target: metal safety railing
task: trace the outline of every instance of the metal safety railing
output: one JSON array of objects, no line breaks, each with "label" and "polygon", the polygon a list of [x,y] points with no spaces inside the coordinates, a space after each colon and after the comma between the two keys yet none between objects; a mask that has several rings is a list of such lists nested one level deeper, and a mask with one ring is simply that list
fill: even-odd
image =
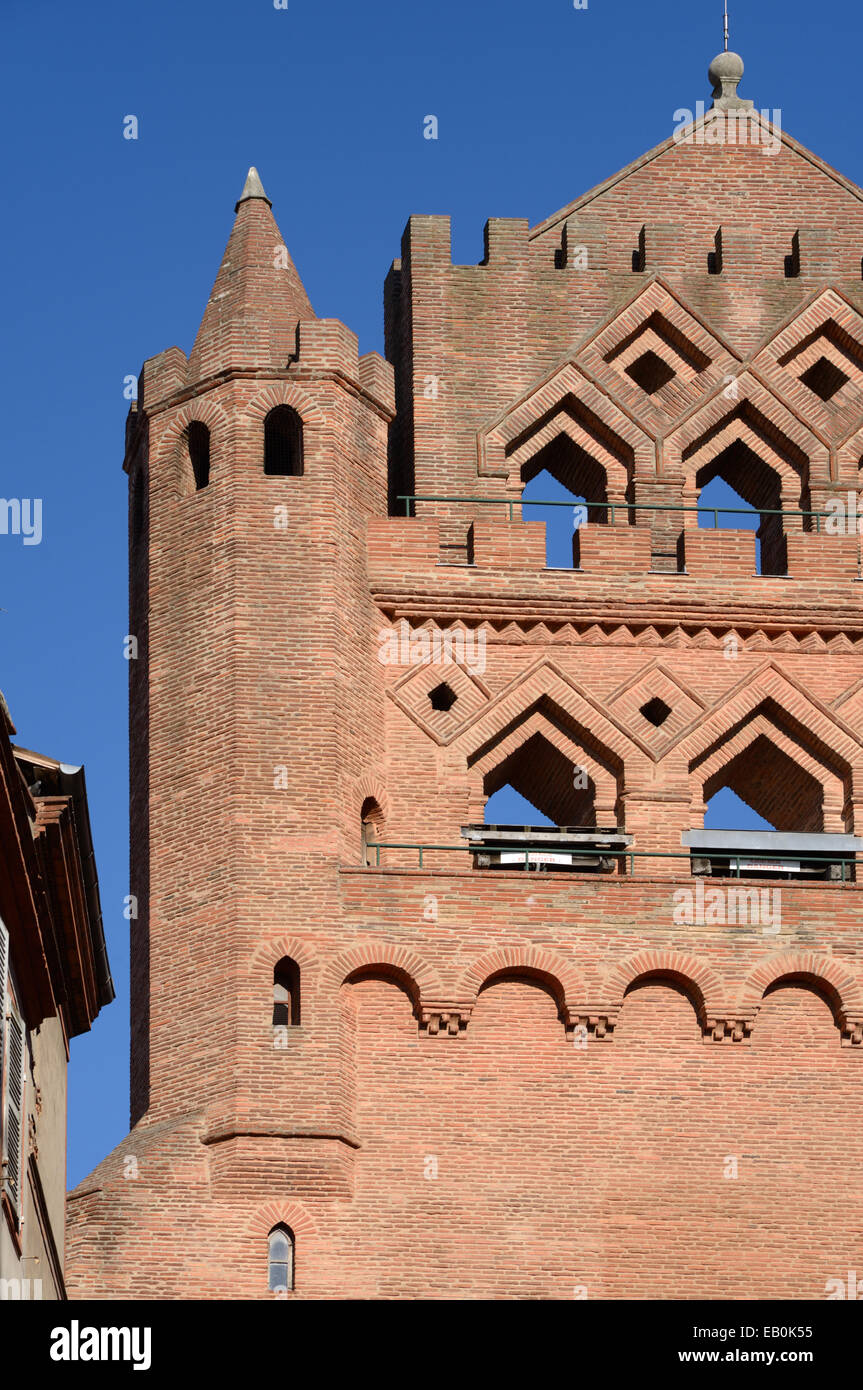
[{"label": "metal safety railing", "polygon": [[[757,873],[760,862],[770,869],[784,862],[798,866],[813,866],[822,871],[834,865],[841,866],[840,883],[855,881],[852,875],[856,864],[863,863],[863,855],[839,856],[826,853],[818,859],[783,851],[769,852],[748,851],[738,854],[708,851],[702,848],[672,852],[625,850],[590,847],[580,848],[567,845],[564,851],[574,858],[629,861],[629,877],[635,877],[635,859],[649,859],[708,860],[714,863],[727,863],[729,876],[740,878],[744,876],[741,865]],[[365,847],[367,851],[375,850],[375,865],[365,864],[366,868],[381,868],[381,850],[409,850],[418,852],[418,868],[424,868],[424,853],[434,852],[475,853],[489,851],[487,846],[481,851],[475,846],[409,842],[369,842]],[[530,868],[530,857],[542,851],[528,849],[524,851],[525,868]],[[509,847],[507,853],[521,853]]]},{"label": "metal safety railing", "polygon": [[508,520],[514,521],[516,507],[564,507],[573,510],[603,510],[611,513],[611,525],[615,522],[616,513],[622,511],[631,512],[648,511],[652,512],[693,513],[700,515],[713,515],[715,529],[719,529],[719,515],[735,515],[763,518],[773,516],[797,516],[815,520],[815,531],[820,534],[820,520],[828,518],[830,514],[799,509],[742,508],[698,506],[676,504],[630,503],[605,501],[591,502],[578,500],[564,501],[557,499],[516,499],[450,495],[406,494],[397,496],[397,501],[405,504],[405,516],[411,517],[413,503],[447,503],[501,506],[508,507]]}]

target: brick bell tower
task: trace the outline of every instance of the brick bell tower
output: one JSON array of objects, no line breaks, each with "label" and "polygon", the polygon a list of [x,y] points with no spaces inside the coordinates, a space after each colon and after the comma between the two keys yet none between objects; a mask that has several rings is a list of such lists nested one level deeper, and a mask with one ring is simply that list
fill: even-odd
[{"label": "brick bell tower", "polygon": [[[863,194],[736,93],[744,65],[728,52],[712,63],[713,105],[648,154],[541,223],[492,218],[479,265],[453,266],[447,217],[412,217],[385,287],[387,363],[338,322],[316,318],[253,169],[190,358],[175,347],[146,362],[126,435],[130,485],[132,828],[132,1133],[70,1196],[67,1268],[73,1298],[826,1298],[863,1260],[859,1143],[863,1054],[863,685],[859,505],[863,451]],[[545,530],[521,496],[542,473],[585,502],[569,568],[547,567]],[[718,477],[757,513],[758,531],[699,527],[701,494]],[[707,803],[730,788],[773,828],[756,832],[704,828]],[[486,803],[504,785],[522,793],[550,825],[488,827]]]}]

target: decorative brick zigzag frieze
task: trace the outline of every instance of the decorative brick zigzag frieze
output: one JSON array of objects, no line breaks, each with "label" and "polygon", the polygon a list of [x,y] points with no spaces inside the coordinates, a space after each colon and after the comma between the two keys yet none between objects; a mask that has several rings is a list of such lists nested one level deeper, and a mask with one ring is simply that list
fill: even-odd
[{"label": "decorative brick zigzag frieze", "polygon": [[[824,636],[812,626],[814,617],[779,613],[768,632],[748,614],[727,614],[709,627],[693,623],[628,620],[620,621],[599,613],[581,619],[573,614],[573,605],[559,604],[550,612],[548,602],[535,600],[531,614],[514,610],[503,616],[474,613],[475,602],[458,596],[413,594],[408,602],[376,592],[373,600],[384,612],[420,627],[447,629],[477,629],[485,633],[488,643],[535,645],[610,645],[721,650],[728,636],[734,636],[742,650],[863,652],[863,613],[823,613],[820,627],[833,635]],[[586,604],[578,605],[583,615]],[[541,610],[545,613],[542,619],[536,613]]]}]

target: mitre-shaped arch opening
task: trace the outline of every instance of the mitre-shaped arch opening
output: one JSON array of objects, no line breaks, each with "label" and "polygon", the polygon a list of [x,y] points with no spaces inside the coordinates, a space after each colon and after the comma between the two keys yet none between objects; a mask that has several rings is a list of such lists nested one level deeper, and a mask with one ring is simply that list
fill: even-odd
[{"label": "mitre-shaped arch opening", "polygon": [[[523,516],[526,521],[544,523],[546,528],[546,567],[551,568],[568,569],[578,567],[580,559],[579,530],[588,520],[588,510],[585,504],[588,499],[584,491],[573,491],[544,467],[530,479],[523,491],[522,502],[532,504],[524,507]],[[597,520],[605,520],[605,513],[598,508],[592,508]],[[535,500],[566,505],[534,505]]]},{"label": "mitre-shaped arch opening", "polygon": [[[720,789],[729,788],[748,807],[766,822],[767,828],[783,832],[820,833],[824,831],[824,787],[816,777],[764,734],[760,734],[704,783],[704,801],[709,804]],[[714,822],[713,828],[764,828],[750,825],[717,827]]]},{"label": "mitre-shaped arch opening", "polygon": [[[589,828],[617,826],[621,808],[620,800],[623,787],[623,764],[620,755],[608,746],[599,734],[547,694],[532,701],[470,754],[467,761],[473,797],[484,802],[508,784],[557,826]],[[492,823],[503,824],[508,818],[495,817]],[[516,823],[525,822],[522,814]]]},{"label": "mitre-shaped arch opening", "polygon": [[607,520],[605,504],[610,492],[621,500],[630,487],[634,465],[633,448],[572,393],[568,393],[539,419],[534,421],[507,445],[506,454],[522,483],[527,484],[544,469],[574,495],[598,505],[591,509],[590,521],[601,522]]},{"label": "mitre-shaped arch opening", "polygon": [[755,532],[756,573],[762,573],[762,548],[759,532],[761,524],[761,515],[726,479],[717,473],[701,488],[698,499],[698,524],[701,529],[744,530]]},{"label": "mitre-shaped arch opening", "polygon": [[[722,529],[752,529],[756,531],[756,571],[762,574],[782,575],[787,573],[787,543],[780,512],[783,505],[780,475],[744,441],[737,439],[700,469],[695,479],[699,494],[698,506],[704,512],[699,517],[699,526],[717,525]],[[734,514],[737,508],[746,510],[750,515]],[[710,509],[719,508],[718,514]]]},{"label": "mitre-shaped arch opening", "polygon": [[509,785],[547,818],[550,824],[591,827],[596,825],[595,783],[588,769],[576,763],[539,733],[534,733],[483,778],[483,791],[489,799],[504,786]]},{"label": "mitre-shaped arch opening", "polygon": [[521,466],[521,479],[526,485],[544,470],[571,494],[599,506],[590,507],[590,520],[603,525],[607,520],[608,479],[606,467],[566,434],[559,434]]},{"label": "mitre-shaped arch opening", "polygon": [[509,825],[552,826],[552,820],[524,795],[507,782],[489,796],[485,806],[484,821],[488,825]]},{"label": "mitre-shaped arch opening", "polygon": [[776,827],[750,805],[735,791],[729,786],[722,786],[705,798],[704,829],[712,830],[776,831]]},{"label": "mitre-shaped arch opening", "polygon": [[700,490],[716,477],[722,478],[754,511],[777,510],[781,507],[782,498],[781,479],[776,470],[767,463],[743,439],[736,439],[701,468],[696,475],[696,487]]}]

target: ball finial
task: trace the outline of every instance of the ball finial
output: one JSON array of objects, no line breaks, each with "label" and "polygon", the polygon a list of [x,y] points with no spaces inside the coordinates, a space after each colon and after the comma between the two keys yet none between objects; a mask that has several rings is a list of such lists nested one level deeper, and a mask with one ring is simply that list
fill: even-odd
[{"label": "ball finial", "polygon": [[744,71],[743,59],[736,52],[725,51],[718,54],[709,65],[708,74],[713,90],[713,107],[721,109],[743,108],[750,109],[753,101],[740,98],[736,92]]}]

